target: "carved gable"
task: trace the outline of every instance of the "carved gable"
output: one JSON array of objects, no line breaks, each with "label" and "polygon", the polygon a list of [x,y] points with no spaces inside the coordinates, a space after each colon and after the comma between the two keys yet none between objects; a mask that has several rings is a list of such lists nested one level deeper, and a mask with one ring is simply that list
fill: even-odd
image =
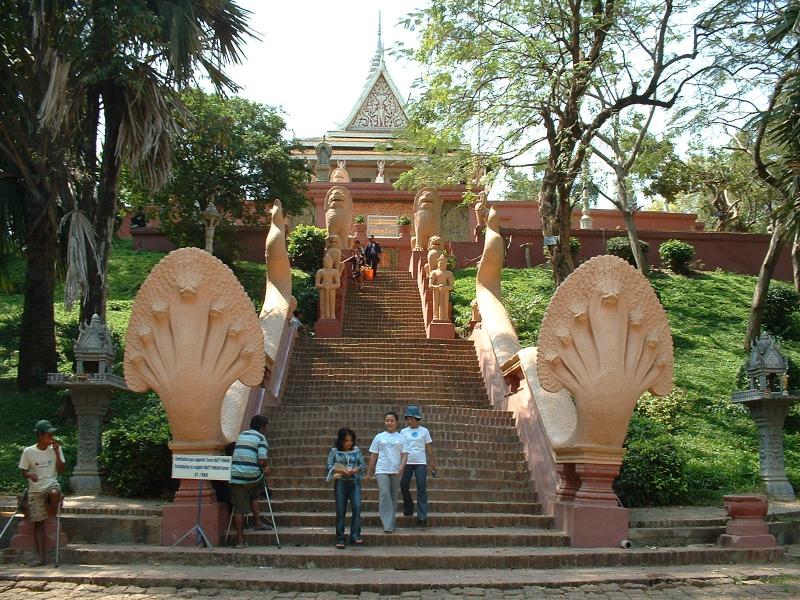
[{"label": "carved gable", "polygon": [[391,130],[403,127],[407,122],[407,117],[403,108],[402,103],[391,86],[387,81],[383,73],[381,72],[366,97],[361,104],[354,116],[347,125],[348,130],[372,131],[379,130]]}]

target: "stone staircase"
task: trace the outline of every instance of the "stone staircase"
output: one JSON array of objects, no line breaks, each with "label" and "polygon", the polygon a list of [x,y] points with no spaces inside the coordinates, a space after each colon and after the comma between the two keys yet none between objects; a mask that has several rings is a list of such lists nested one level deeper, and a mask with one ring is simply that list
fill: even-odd
[{"label": "stone staircase", "polygon": [[[430,340],[425,338],[419,296],[409,273],[381,272],[375,282],[366,282],[361,290],[348,290],[343,339],[303,337],[295,349],[282,405],[268,408],[272,499],[282,547],[277,548],[274,532],[246,531],[251,547],[244,550],[146,546],[145,535],[131,536],[125,544],[103,535],[92,541],[78,536],[62,552],[62,563],[89,565],[74,577],[85,583],[130,581],[131,570],[150,585],[168,585],[183,574],[200,582],[220,577],[213,569],[225,568],[238,587],[292,591],[332,590],[354,594],[366,591],[396,594],[426,588],[481,587],[524,587],[544,578],[558,582],[595,569],[594,582],[619,581],[620,571],[606,572],[602,568],[653,568],[692,564],[782,561],[783,550],[738,550],[703,544],[688,546],[680,539],[674,548],[584,549],[569,547],[569,541],[541,511],[512,415],[490,408],[472,342],[464,340]],[[428,480],[430,513],[427,527],[419,527],[414,518],[398,516],[398,531],[384,535],[377,516],[377,487],[374,480],[362,485],[363,546],[335,549],[333,486],[324,482],[326,457],[339,427],[347,426],[354,430],[365,457],[372,437],[383,429],[383,415],[388,409],[401,413],[408,403],[420,404],[437,454],[437,478]],[[65,525],[68,533],[78,523],[70,517]],[[6,550],[5,561],[15,560],[17,554]]]}]

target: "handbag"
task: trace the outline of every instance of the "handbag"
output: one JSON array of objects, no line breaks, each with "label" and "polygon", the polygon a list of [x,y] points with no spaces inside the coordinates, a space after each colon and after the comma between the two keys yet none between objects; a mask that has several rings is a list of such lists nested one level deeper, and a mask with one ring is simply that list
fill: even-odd
[{"label": "handbag", "polygon": [[339,463],[335,463],[329,471],[326,481],[337,480],[345,476],[349,476],[351,474],[347,472],[350,468],[343,464]]}]

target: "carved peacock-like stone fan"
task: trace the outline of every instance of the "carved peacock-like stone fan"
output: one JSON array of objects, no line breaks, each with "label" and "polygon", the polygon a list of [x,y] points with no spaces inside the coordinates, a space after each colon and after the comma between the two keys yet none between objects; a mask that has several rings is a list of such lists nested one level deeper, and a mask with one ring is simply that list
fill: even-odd
[{"label": "carved peacock-like stone fan", "polygon": [[228,441],[222,430],[221,421],[240,423],[246,408],[241,399],[235,407],[225,396],[229,387],[237,380],[252,386],[260,384],[264,375],[265,362],[263,334],[252,303],[230,269],[207,252],[196,248],[182,248],[171,253],[156,265],[140,289],[135,299],[127,332],[124,365],[126,382],[131,390],[142,392],[153,389],[159,396],[166,410],[173,438],[172,449],[180,451],[206,451],[220,447]]}]

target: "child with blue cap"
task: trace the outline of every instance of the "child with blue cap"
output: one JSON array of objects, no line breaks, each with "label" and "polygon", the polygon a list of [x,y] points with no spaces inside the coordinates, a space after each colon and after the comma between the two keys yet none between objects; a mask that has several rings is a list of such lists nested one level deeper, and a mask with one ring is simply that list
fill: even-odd
[{"label": "child with blue cap", "polygon": [[422,414],[420,407],[415,405],[409,405],[404,414],[407,426],[401,431],[408,456],[400,485],[403,498],[403,512],[405,516],[414,516],[414,504],[410,490],[410,484],[412,476],[416,478],[417,502],[417,520],[419,525],[423,526],[427,525],[428,511],[427,484],[427,469],[429,465],[435,478],[436,464],[432,446],[432,439],[428,429],[420,425]]}]

